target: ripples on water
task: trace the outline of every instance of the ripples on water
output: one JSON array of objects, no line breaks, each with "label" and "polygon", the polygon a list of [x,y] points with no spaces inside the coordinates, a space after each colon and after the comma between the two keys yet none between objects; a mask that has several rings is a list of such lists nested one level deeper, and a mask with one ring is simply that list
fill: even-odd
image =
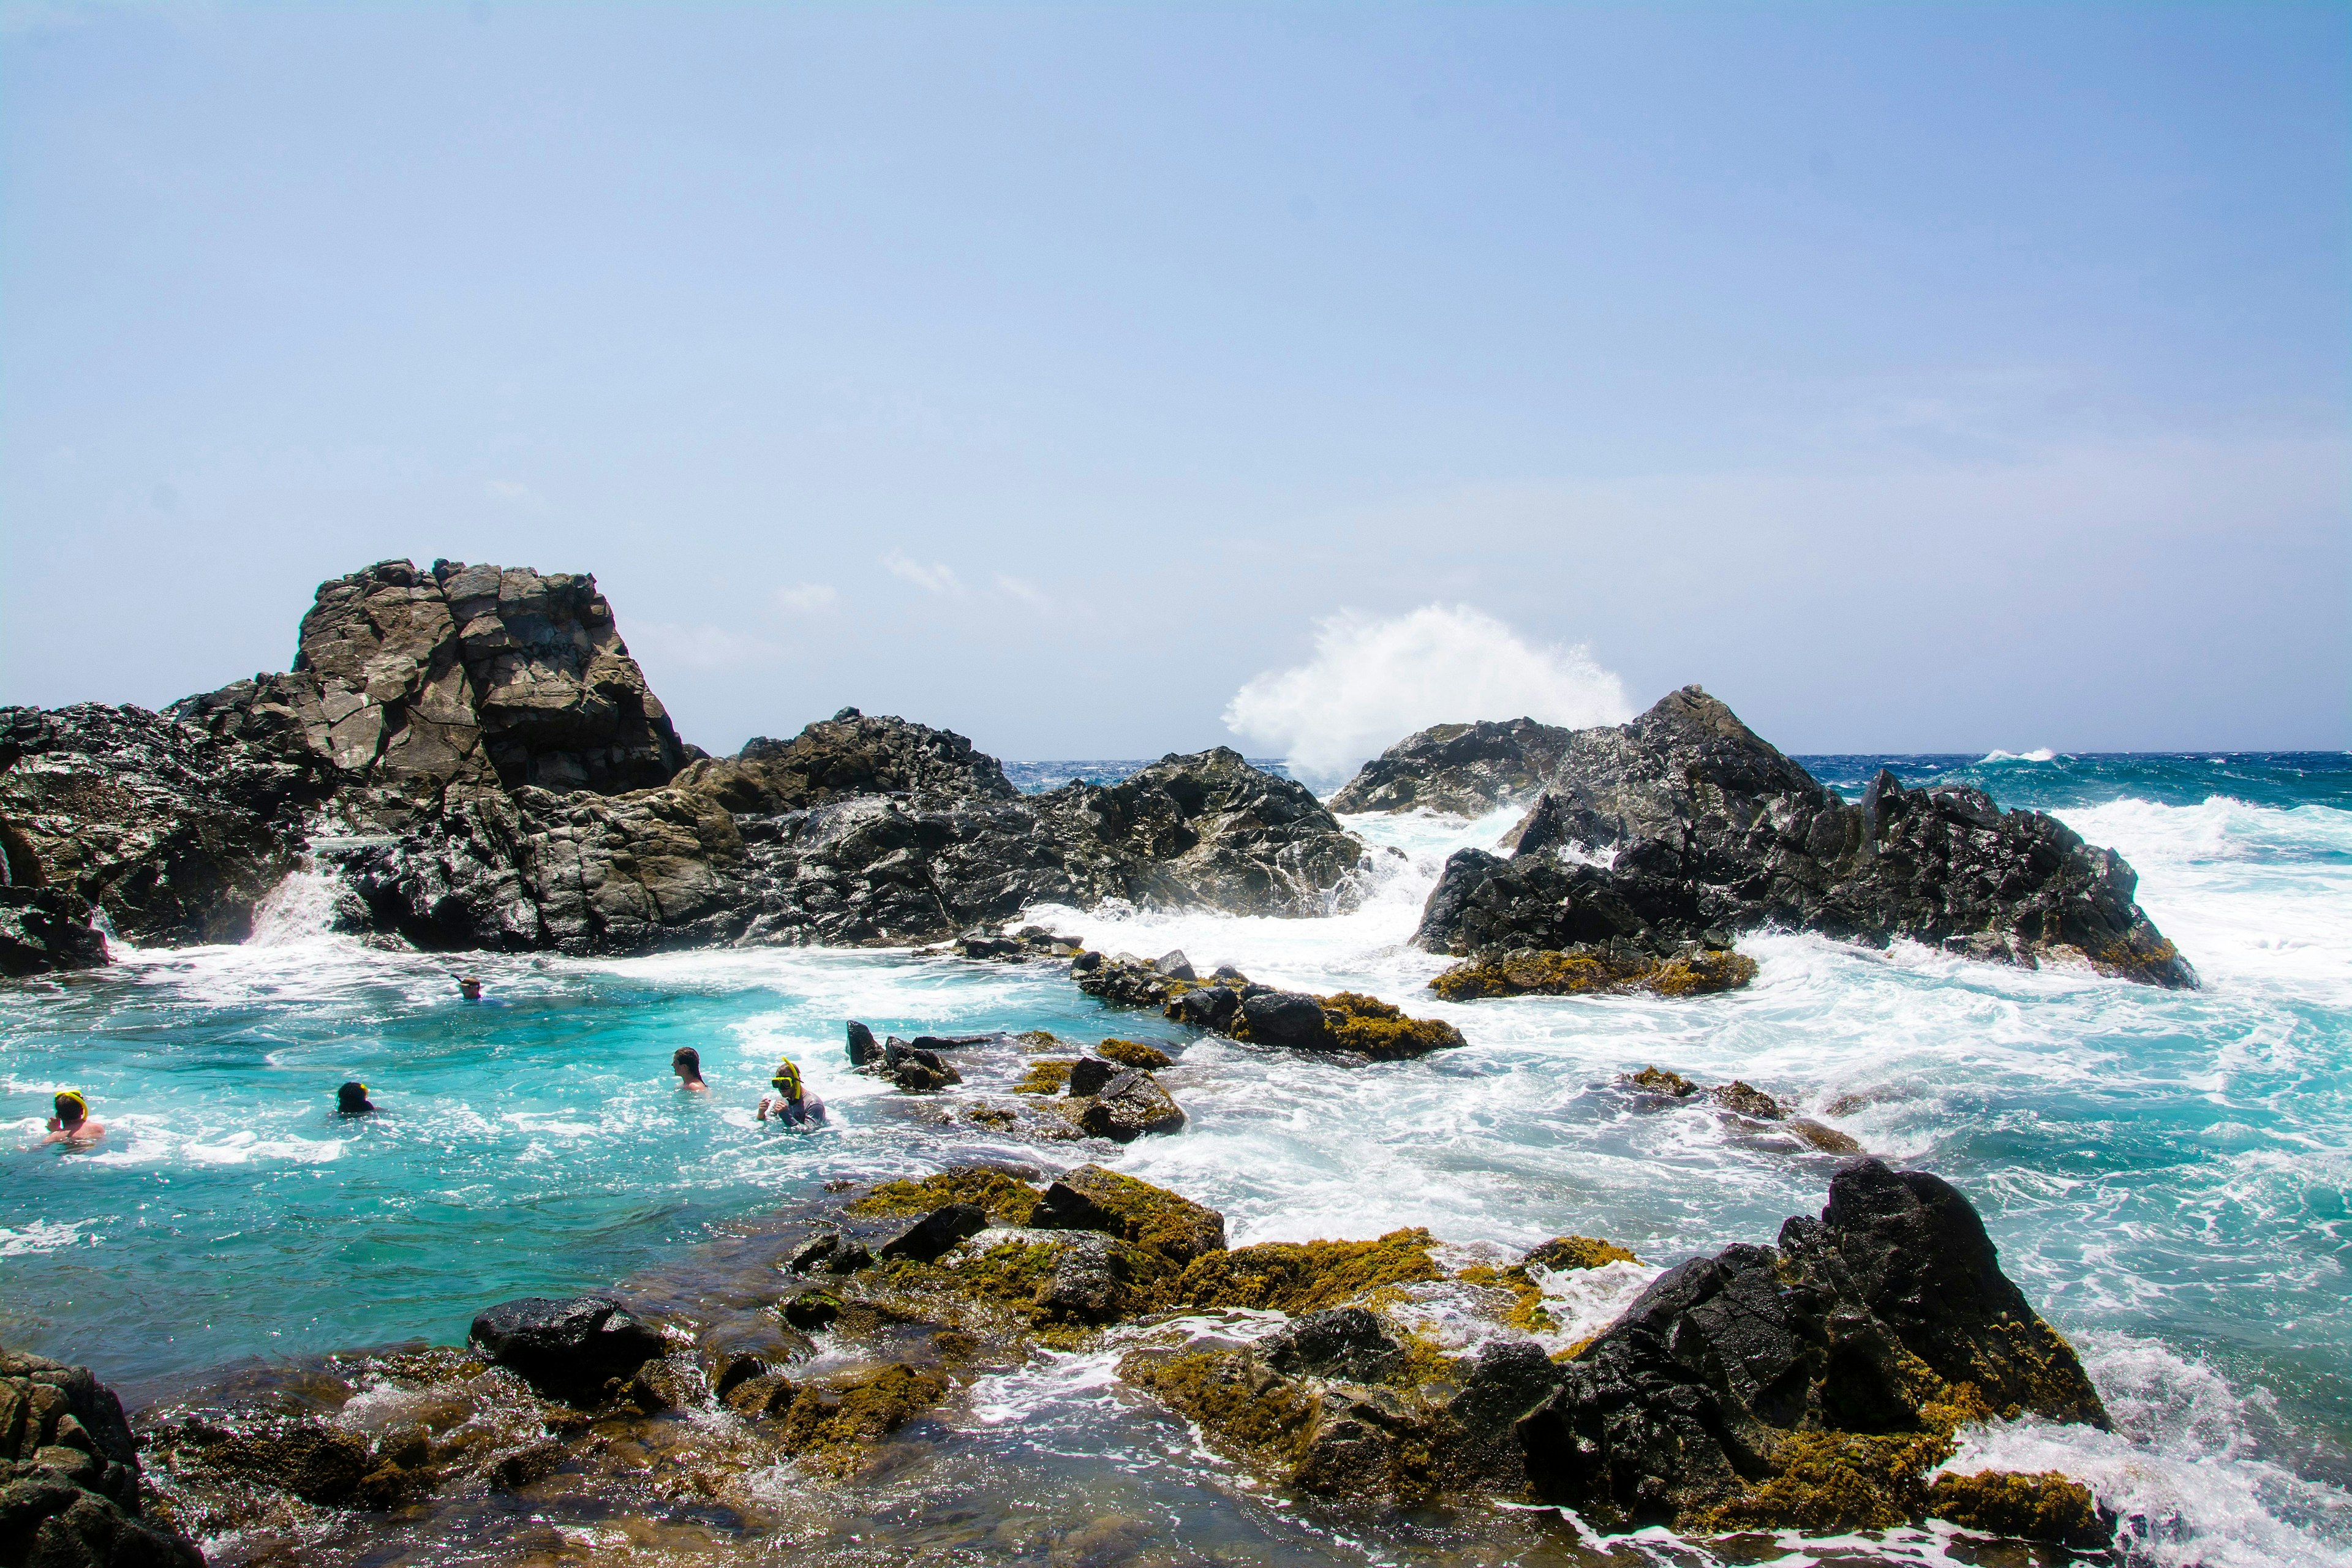
[{"label": "ripples on water", "polygon": [[[2140,1524],[2155,1562],[2352,1563],[2352,775],[2344,757],[1894,759],[1906,781],[1947,775],[2047,810],[2133,861],[2149,914],[2198,965],[2207,988],[2177,995],[2073,973],[1973,965],[1914,947],[1880,954],[1789,933],[1752,938],[1760,979],[1745,994],[1695,1001],[1524,999],[1452,1007],[1419,989],[1443,963],[1402,945],[1445,852],[1493,841],[1512,820],[1355,819],[1387,855],[1360,910],[1322,921],[1042,910],[1032,914],[1097,946],[1231,963],[1275,984],[1367,990],[1456,1021],[1471,1046],[1420,1062],[1354,1067],[1215,1039],[1193,1044],[1165,1079],[1192,1117],[1183,1134],[1116,1150],[975,1140],[845,1068],[843,1019],[903,1034],[1038,1027],[1088,1038],[1173,1027],[1097,1006],[1059,975],[876,952],[701,952],[611,962],[388,953],[323,935],[324,888],[295,878],[245,947],[136,952],[109,973],[13,988],[0,1007],[0,1110],[30,1143],[53,1087],[81,1087],[113,1130],[97,1152],[11,1152],[0,1190],[0,1341],[92,1363],[136,1399],[229,1363],[419,1337],[453,1342],[488,1300],[605,1285],[835,1176],[877,1177],[961,1158],[1107,1159],[1224,1209],[1236,1244],[1427,1226],[1451,1240],[1518,1247],[1565,1230],[1617,1238],[1654,1264],[1774,1234],[1784,1215],[1819,1208],[1831,1163],[1696,1109],[1644,1112],[1610,1085],[1644,1062],[1762,1084],[1885,1154],[1942,1173],[1979,1203],[2013,1277],[2083,1350],[2119,1423],[2112,1436],[2027,1422],[1978,1432],[1958,1464],[2069,1470]],[[1312,1562],[1582,1557],[1572,1534],[1496,1514],[1466,1541],[1427,1521],[1370,1527],[1281,1505],[1202,1458],[1181,1428],[1113,1385],[1105,1358],[1054,1358],[977,1389],[946,1415],[929,1463],[837,1494],[782,1535],[849,1562],[876,1545],[1019,1559],[1040,1539],[1063,1558]],[[793,1136],[757,1124],[751,1110],[781,1049],[838,1111],[834,1130]],[[689,1100],[672,1087],[670,1051],[697,1046],[716,1095]],[[331,1115],[337,1083],[362,1079],[386,1113],[359,1125]],[[1882,758],[1808,759],[1826,782],[1857,790]],[[1934,1530],[1868,1547],[1891,1562],[1947,1554]],[[468,966],[488,981],[491,1005],[457,1004],[452,980]],[[1038,784],[1121,764],[1034,764]],[[1659,1562],[1687,1552],[1656,1538],[1628,1550]]]}]

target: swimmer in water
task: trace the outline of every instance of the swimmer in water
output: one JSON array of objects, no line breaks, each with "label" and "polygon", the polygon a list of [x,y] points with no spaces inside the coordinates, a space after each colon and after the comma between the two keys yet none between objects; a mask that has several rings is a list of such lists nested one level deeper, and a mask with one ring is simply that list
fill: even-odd
[{"label": "swimmer in water", "polygon": [[356,1080],[342,1083],[338,1092],[338,1113],[344,1116],[361,1116],[373,1113],[376,1110],[369,1097],[365,1085]]},{"label": "swimmer in water", "polygon": [[774,1119],[789,1126],[824,1123],[828,1118],[822,1099],[806,1090],[796,1065],[789,1058],[783,1058],[771,1081],[776,1093],[761,1100],[757,1115],[762,1121]]},{"label": "swimmer in water", "polygon": [[482,997],[482,984],[478,977],[470,974],[459,978],[458,984],[462,999],[468,1002],[479,1002]]},{"label": "swimmer in water", "polygon": [[47,1122],[47,1135],[41,1141],[43,1144],[56,1143],[74,1147],[87,1146],[96,1142],[107,1131],[105,1125],[90,1119],[86,1099],[76,1089],[61,1089],[54,1095],[55,1116]]},{"label": "swimmer in water", "polygon": [[681,1080],[680,1086],[683,1090],[695,1093],[709,1093],[709,1089],[703,1079],[698,1053],[694,1047],[680,1047],[673,1054],[673,1070]]}]

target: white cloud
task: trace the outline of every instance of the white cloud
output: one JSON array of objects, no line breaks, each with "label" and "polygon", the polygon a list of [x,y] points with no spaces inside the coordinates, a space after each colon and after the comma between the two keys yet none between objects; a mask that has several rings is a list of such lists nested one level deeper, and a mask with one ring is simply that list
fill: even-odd
[{"label": "white cloud", "polygon": [[503,500],[536,503],[539,498],[530,487],[519,481],[505,479],[486,480],[485,490],[492,497]]},{"label": "white cloud", "polygon": [[1038,586],[1025,580],[1004,574],[996,574],[993,580],[995,585],[1002,593],[1034,606],[1043,607],[1049,604],[1048,596]]},{"label": "white cloud", "polygon": [[783,610],[799,614],[819,614],[832,609],[839,600],[838,593],[833,585],[822,584],[799,584],[779,587],[773,594],[774,602]]},{"label": "white cloud", "polygon": [[1632,713],[1620,679],[1594,663],[1583,647],[1531,645],[1504,622],[1469,605],[1431,605],[1386,620],[1347,611],[1319,622],[1314,656],[1303,666],[1258,675],[1236,692],[1223,717],[1234,732],[1285,757],[1304,778],[1335,782],[1391,743],[1435,722],[1529,718],[1573,728],[1622,721]]},{"label": "white cloud", "polygon": [[935,563],[927,565],[909,557],[901,550],[894,549],[882,559],[882,564],[892,574],[932,594],[961,595],[966,590],[951,569],[944,563]]}]

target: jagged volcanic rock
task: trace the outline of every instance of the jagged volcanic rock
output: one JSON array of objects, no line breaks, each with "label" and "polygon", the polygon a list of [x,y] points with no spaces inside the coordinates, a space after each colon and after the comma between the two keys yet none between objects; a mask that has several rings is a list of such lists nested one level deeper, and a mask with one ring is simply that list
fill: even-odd
[{"label": "jagged volcanic rock", "polygon": [[203,1556],[185,1537],[142,1516],[141,1462],[120,1401],[86,1369],[0,1349],[0,1561],[79,1568],[201,1568]]},{"label": "jagged volcanic rock", "polygon": [[1422,809],[1473,817],[1537,795],[1558,765],[1572,731],[1524,718],[1506,722],[1444,723],[1418,731],[1368,763],[1329,802],[1332,811],[1350,814]]},{"label": "jagged volcanic rock", "polygon": [[57,888],[103,910],[119,933],[134,942],[166,945],[240,940],[249,932],[254,905],[296,864],[303,847],[305,816],[332,788],[331,773],[310,755],[221,737],[136,707],[81,703],[57,710],[0,709],[0,845],[5,846],[10,885]]},{"label": "jagged volcanic rock", "polygon": [[2166,985],[2193,985],[2195,973],[2132,901],[2137,879],[2128,865],[2041,812],[2001,812],[1983,792],[1952,785],[1909,790],[1884,771],[1853,806],[1745,727],[1725,704],[1689,686],[1628,724],[1567,732],[1509,860],[1474,850],[1455,854],[1430,898],[1415,941],[1432,951],[1466,955],[1580,949],[1655,956],[1727,944],[1730,932],[1777,923],[1880,945],[1903,936],[1980,957],[2031,964],[2048,955],[2078,954],[2103,972]]},{"label": "jagged volcanic rock", "polygon": [[0,709],[0,843],[11,890],[0,914],[9,973],[69,966],[103,953],[73,900],[99,905],[126,938],[156,944],[243,939],[257,901],[311,850],[338,874],[341,928],[398,936],[421,948],[630,952],[719,943],[905,943],[954,936],[1040,902],[1204,905],[1250,913],[1322,914],[1341,902],[1364,850],[1303,786],[1258,772],[1228,749],[1167,758],[1113,787],[1076,783],[1037,797],[1022,797],[995,761],[957,733],[847,710],[786,742],[756,740],[730,760],[688,753],[626,648],[593,577],[436,561],[429,573],[395,560],[323,584],[301,625],[296,667],[183,700],[163,715],[90,704],[56,710]]}]

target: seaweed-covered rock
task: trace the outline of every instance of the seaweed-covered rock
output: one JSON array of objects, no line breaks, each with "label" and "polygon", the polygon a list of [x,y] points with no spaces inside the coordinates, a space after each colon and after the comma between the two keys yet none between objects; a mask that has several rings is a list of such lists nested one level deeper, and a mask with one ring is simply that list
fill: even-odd
[{"label": "seaweed-covered rock", "polygon": [[1510,859],[1470,849],[1453,856],[1429,900],[1415,941],[1429,951],[1481,958],[1517,950],[1661,959],[1728,945],[1729,933],[1774,923],[1880,945],[1905,937],[1974,956],[2032,964],[2048,957],[2076,957],[2104,973],[2174,987],[2194,984],[2194,973],[2133,901],[2137,876],[2117,855],[2091,846],[2045,813],[2000,811],[1981,791],[1946,784],[1909,790],[1884,771],[1851,805],[1750,731],[1720,701],[1689,686],[1626,725],[1558,732],[1539,801],[1522,825]]},{"label": "seaweed-covered rock", "polygon": [[1094,1230],[1112,1234],[1147,1248],[1181,1267],[1225,1248],[1225,1223],[1222,1215],[1164,1188],[1089,1163],[1065,1173],[1047,1187],[1025,1223],[1037,1227]]},{"label": "seaweed-covered rock", "polygon": [[1122,1068],[1088,1096],[1079,1096],[1075,1074],[1072,1080],[1072,1098],[1056,1104],[1087,1135],[1125,1142],[1148,1134],[1174,1132],[1187,1121],[1184,1111],[1150,1073],[1138,1068]]},{"label": "seaweed-covered rock", "polygon": [[2088,1488],[2055,1471],[2027,1474],[1987,1470],[1969,1475],[1938,1474],[1928,1489],[1926,1513],[1980,1533],[1999,1537],[2053,1542],[2091,1551],[2109,1544],[2114,1539],[2114,1518],[2102,1510]]},{"label": "seaweed-covered rock", "polygon": [[1431,980],[1429,988],[1448,1001],[1524,994],[1557,995],[1623,994],[1641,991],[1675,997],[1735,990],[1753,981],[1759,965],[1745,954],[1696,945],[1664,955],[1643,951],[1634,942],[1601,941],[1570,951],[1522,949],[1466,960]]},{"label": "seaweed-covered rock", "polygon": [[1381,1287],[1443,1279],[1444,1273],[1429,1255],[1437,1239],[1424,1228],[1398,1229],[1369,1241],[1318,1240],[1302,1243],[1271,1243],[1203,1255],[1188,1267],[1178,1289],[1180,1300],[1192,1306],[1273,1310],[1294,1315],[1346,1304]]},{"label": "seaweed-covered rock", "polygon": [[920,1262],[931,1262],[968,1238],[987,1228],[988,1215],[980,1206],[965,1203],[949,1204],[920,1216],[894,1234],[875,1251],[882,1259],[907,1258]]},{"label": "seaweed-covered rock", "polygon": [[2003,1275],[1979,1218],[1962,1195],[1936,1177],[1863,1159],[1840,1168],[1821,1218],[1790,1219],[1776,1249],[1740,1245],[1671,1269],[1564,1369],[1559,1390],[1518,1426],[1528,1481],[1536,1493],[1612,1527],[1664,1523],[1684,1531],[1779,1526],[1819,1532],[1886,1524],[1918,1516],[1926,1503],[1926,1474],[1951,1452],[1954,1430],[1966,1420],[2025,1414],[2105,1426],[2106,1414],[2074,1352]]},{"label": "seaweed-covered rock", "polygon": [[0,1562],[70,1568],[199,1568],[204,1558],[184,1536],[143,1514],[141,1462],[118,1398],[86,1369],[0,1349]]},{"label": "seaweed-covered rock", "polygon": [[1358,1053],[1376,1060],[1402,1059],[1465,1044],[1459,1031],[1446,1021],[1408,1018],[1399,1007],[1369,995],[1345,992],[1325,996],[1270,991],[1245,995],[1230,1031],[1236,1037],[1315,1050]]},{"label": "seaweed-covered rock", "polygon": [[611,1298],[591,1296],[573,1299],[520,1298],[487,1309],[474,1319],[468,1338],[494,1361],[509,1367],[540,1389],[561,1398],[593,1396],[612,1379],[627,1380],[646,1361],[663,1354],[667,1344],[659,1331],[631,1315]]}]

